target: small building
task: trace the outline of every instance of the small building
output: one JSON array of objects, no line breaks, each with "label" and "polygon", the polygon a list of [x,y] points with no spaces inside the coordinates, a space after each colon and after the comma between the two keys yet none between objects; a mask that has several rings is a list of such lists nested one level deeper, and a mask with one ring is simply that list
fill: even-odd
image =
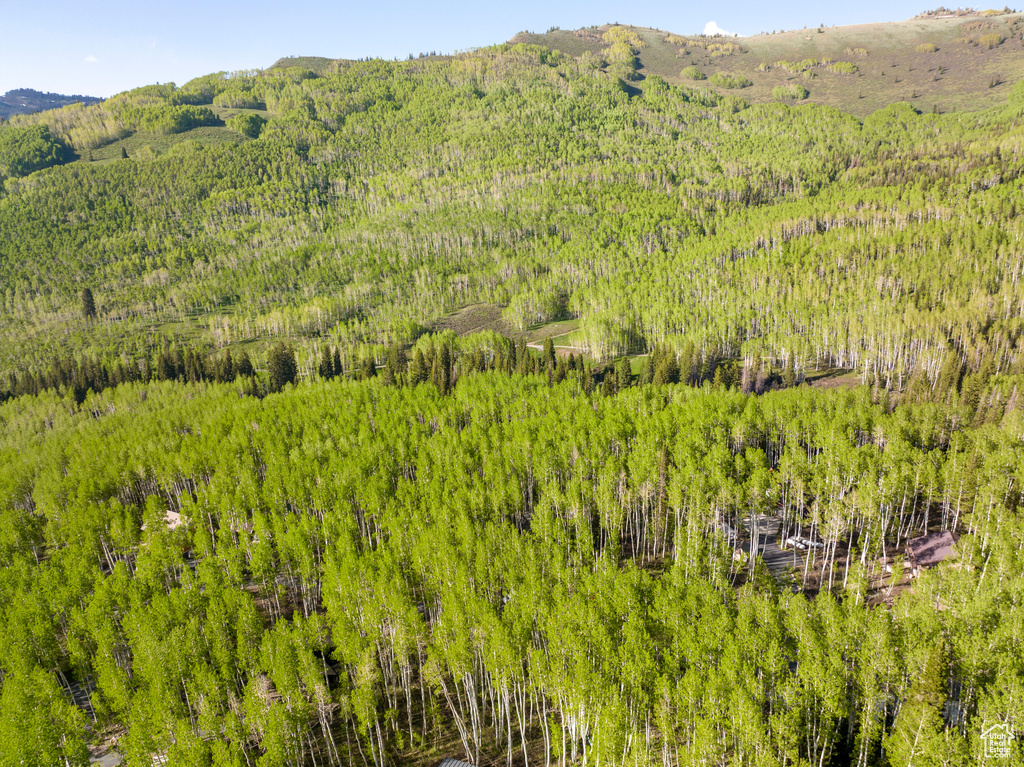
[{"label": "small building", "polygon": [[907,552],[912,570],[915,575],[925,568],[932,567],[956,555],[956,540],[953,534],[947,530],[939,533],[932,533],[907,541]]}]

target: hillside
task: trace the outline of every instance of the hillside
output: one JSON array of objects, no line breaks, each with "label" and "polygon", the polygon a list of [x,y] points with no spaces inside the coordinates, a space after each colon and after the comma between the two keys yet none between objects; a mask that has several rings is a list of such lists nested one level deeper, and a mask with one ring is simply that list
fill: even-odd
[{"label": "hillside", "polygon": [[[638,88],[644,76],[654,74],[673,84],[707,87],[721,94],[732,93],[754,104],[778,99],[772,89],[796,85],[809,91],[806,101],[836,107],[861,118],[892,103],[906,101],[921,111],[979,110],[1003,102],[1008,88],[1024,76],[1024,18],[1018,13],[917,18],[902,22],[836,27],[815,27],[736,38],[712,38],[678,35],[659,30],[629,27],[644,44],[636,49]],[[601,38],[609,26],[571,31],[553,30],[544,34],[521,33],[510,41],[543,45],[576,56],[589,52],[600,57],[609,44]],[[710,80],[716,74],[747,78],[752,84],[742,88],[723,88]],[[708,79],[696,82],[680,73],[692,65]]]},{"label": "hillside", "polygon": [[[747,41],[688,39],[620,25],[517,42],[403,61],[284,58],[265,71],[214,73],[183,84],[144,85],[101,102],[15,116],[0,127],[0,767],[123,763],[128,767],[433,767],[452,756],[482,767],[766,767],[1024,764],[1024,461],[1024,79],[999,83],[968,73],[990,59],[1010,71],[1020,45],[1017,16],[952,16],[869,29],[789,32]],[[904,86],[876,68],[911,43],[915,51],[887,65],[916,78],[916,56],[940,57],[931,79],[954,106],[883,102]],[[944,28],[978,37],[957,70]],[[1007,758],[990,760],[993,733],[1006,735]],[[839,45],[865,55],[823,63]]]},{"label": "hillside", "polygon": [[31,89],[17,89],[9,91],[0,98],[0,118],[7,119],[14,115],[21,114],[29,114],[40,111],[55,109],[77,102],[87,105],[100,103],[103,99],[79,95],[67,95],[51,93],[44,93]]},{"label": "hillside", "polygon": [[[137,89],[98,104],[18,117],[0,132],[0,177],[8,176],[0,206],[0,278],[5,286],[0,371],[40,377],[59,357],[84,351],[137,369],[166,343],[264,352],[276,337],[295,341],[305,372],[313,369],[325,341],[358,369],[368,357],[380,364],[390,343],[409,344],[464,306],[483,304],[499,310],[505,328],[540,342],[545,323],[573,319],[559,331],[560,343],[600,363],[658,347],[696,348],[702,377],[712,378],[718,361],[766,360],[777,369],[848,368],[899,392],[916,379],[933,385],[951,348],[978,369],[986,357],[1007,371],[1023,363],[1017,327],[1024,286],[1007,276],[1017,262],[1015,180],[1020,176],[1020,92],[1003,89],[1003,105],[976,112],[920,114],[907,104],[888,107],[861,121],[828,106],[747,103],[709,88],[674,86],[651,74],[633,81],[629,58],[602,63],[586,52],[575,58],[537,46],[515,43],[461,55],[396,62],[335,62],[321,75],[301,65]],[[620,26],[603,34],[619,53],[643,48],[634,31]],[[78,292],[87,284],[96,296],[97,320],[82,316]],[[37,172],[61,160],[69,144],[80,160]]]}]

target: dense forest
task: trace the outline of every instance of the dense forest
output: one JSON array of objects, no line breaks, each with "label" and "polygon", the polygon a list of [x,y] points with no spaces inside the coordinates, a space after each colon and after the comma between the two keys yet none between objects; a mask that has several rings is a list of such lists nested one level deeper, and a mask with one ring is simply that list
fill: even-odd
[{"label": "dense forest", "polygon": [[[467,373],[448,392],[428,382],[405,388],[375,381],[307,383],[261,398],[239,383],[128,383],[76,403],[52,394],[17,398],[2,407],[0,666],[3,670],[0,740],[3,764],[83,763],[87,730],[121,733],[120,748],[132,765],[157,752],[182,765],[395,764],[425,753],[458,754],[476,764],[968,764],[980,758],[982,723],[1022,723],[1021,565],[1022,410],[974,413],[967,404],[875,405],[869,389],[821,391],[805,387],[758,396],[676,384],[586,390],[579,380],[493,371]],[[727,531],[764,510],[784,515],[787,526],[825,544],[798,557],[791,586],[777,583],[759,561],[736,556]],[[937,529],[961,529],[960,556],[893,595],[906,538]],[[86,683],[92,694],[85,711],[70,705],[66,691]],[[998,379],[991,388],[1019,386],[1020,381]]]},{"label": "dense forest", "polygon": [[[1024,521],[1024,263],[1020,223],[1024,82],[997,109],[936,114],[897,103],[862,120],[829,106],[761,103],[642,73],[635,32],[606,26],[600,56],[511,43],[455,56],[284,66],[140,88],[100,102],[12,118],[0,131],[0,765],[80,765],[109,748],[134,765],[424,767],[451,756],[479,765],[897,767],[982,764],[992,728],[1017,735],[999,764],[1024,764]],[[946,531],[957,537],[951,559],[911,574],[907,542]],[[499,313],[497,328],[463,333],[445,325],[454,312],[481,304]],[[855,387],[816,388],[807,380],[825,367],[849,371]],[[561,347],[536,329],[573,320]],[[760,548],[783,553],[770,568]]]}]

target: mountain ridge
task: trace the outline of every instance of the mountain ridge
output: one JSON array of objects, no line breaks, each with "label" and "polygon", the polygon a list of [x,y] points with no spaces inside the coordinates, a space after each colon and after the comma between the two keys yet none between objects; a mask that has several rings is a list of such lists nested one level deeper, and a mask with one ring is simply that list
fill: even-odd
[{"label": "mountain ridge", "polygon": [[14,115],[26,114],[58,108],[78,102],[82,103],[86,106],[102,102],[102,98],[76,94],[72,95],[44,92],[29,88],[11,89],[0,97],[0,118],[7,119]]}]

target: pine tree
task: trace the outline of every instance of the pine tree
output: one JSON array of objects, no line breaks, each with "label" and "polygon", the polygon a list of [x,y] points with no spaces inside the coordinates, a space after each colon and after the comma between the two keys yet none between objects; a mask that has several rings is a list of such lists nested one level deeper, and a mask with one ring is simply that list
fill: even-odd
[{"label": "pine tree", "polygon": [[544,340],[542,353],[548,372],[554,372],[556,365],[556,355],[552,339],[549,337]]},{"label": "pine tree", "polygon": [[386,362],[386,368],[390,373],[390,378],[396,386],[401,382],[401,378],[408,366],[408,362],[404,348],[400,345],[396,343],[390,347]]},{"label": "pine tree", "polygon": [[661,357],[653,377],[652,383],[655,385],[661,385],[678,383],[679,377],[679,370],[675,355],[670,351],[666,351]]},{"label": "pine tree", "polygon": [[333,378],[337,374],[334,367],[332,352],[329,345],[325,344],[322,349],[321,359],[318,368],[318,374],[321,379],[327,380]]},{"label": "pine tree", "polygon": [[96,309],[93,295],[91,289],[86,287],[82,289],[80,296],[81,302],[81,309],[83,316],[87,319],[91,319],[96,317]]},{"label": "pine tree", "polygon": [[616,392],[621,391],[629,387],[632,381],[632,376],[629,359],[623,356],[618,362],[616,368]]},{"label": "pine tree", "polygon": [[290,346],[286,345],[283,341],[279,341],[268,353],[269,386],[271,392],[279,392],[289,383],[294,383],[297,376],[297,365],[294,353]]},{"label": "pine tree", "polygon": [[226,352],[218,368],[218,380],[225,382],[233,381],[236,375],[236,369],[232,354],[229,348]]},{"label": "pine tree", "polygon": [[450,350],[447,344],[443,344],[440,349],[438,363],[438,387],[442,394],[447,394],[450,390],[452,382],[452,359]]},{"label": "pine tree", "polygon": [[248,378],[253,376],[255,372],[250,359],[248,352],[243,350],[237,364],[236,371],[238,376]]},{"label": "pine tree", "polygon": [[409,386],[415,386],[426,381],[429,373],[425,357],[422,350],[417,348],[413,356],[413,359],[409,366]]},{"label": "pine tree", "polygon": [[376,366],[374,358],[371,356],[363,359],[361,366],[360,377],[364,380],[368,380],[376,377]]},{"label": "pine tree", "polygon": [[786,363],[783,374],[783,386],[786,388],[792,388],[795,384],[795,367],[793,358],[791,356]]},{"label": "pine tree", "polygon": [[678,361],[679,373],[679,381],[685,384],[689,384],[692,376],[692,370],[694,363],[695,349],[692,342],[687,341],[684,345]]},{"label": "pine tree", "polygon": [[568,365],[565,358],[559,358],[556,364],[553,376],[554,383],[560,383],[565,380],[568,370]]}]

